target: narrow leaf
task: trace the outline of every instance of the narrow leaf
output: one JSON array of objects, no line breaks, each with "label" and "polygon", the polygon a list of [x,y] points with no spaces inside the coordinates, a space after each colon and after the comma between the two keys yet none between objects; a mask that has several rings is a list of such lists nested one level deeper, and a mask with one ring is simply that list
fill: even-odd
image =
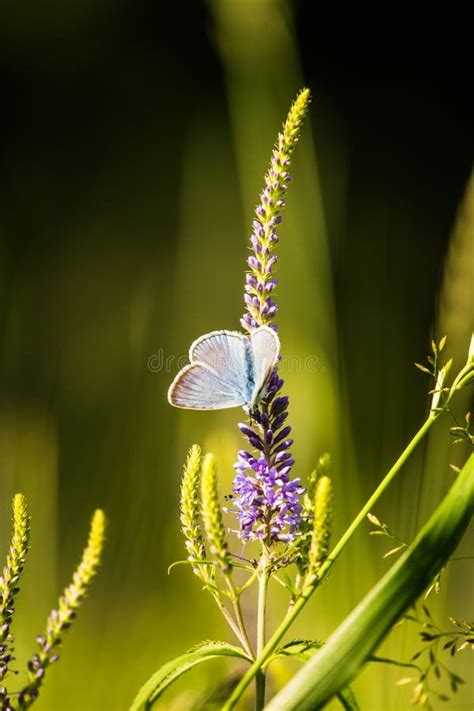
[{"label": "narrow leaf", "polygon": [[415,680],[414,677],[404,677],[397,680],[396,685],[397,686],[403,686],[411,683]]},{"label": "narrow leaf", "polygon": [[129,711],[149,711],[153,705],[167,688],[182,675],[193,667],[205,661],[219,657],[236,657],[251,662],[251,660],[242,649],[223,642],[208,641],[203,643],[184,654],[165,664],[156,672],[152,675],[139,691],[131,706]]},{"label": "narrow leaf", "polygon": [[390,550],[384,554],[383,558],[385,559],[394,554],[397,552],[398,552],[405,548],[407,546],[404,544],[402,544]]},{"label": "narrow leaf", "polygon": [[355,697],[355,696],[350,687],[346,687],[337,694],[337,697],[345,711],[360,711],[360,708]]},{"label": "narrow leaf", "polygon": [[419,667],[415,664],[408,662],[403,662],[393,659],[375,656],[371,655],[367,660],[371,662],[382,663],[390,665],[394,665],[398,667],[413,668],[419,670]]},{"label": "narrow leaf", "polygon": [[418,363],[413,364],[421,371],[430,375],[431,375],[431,373],[429,369],[422,365]]},{"label": "narrow leaf", "polygon": [[351,682],[402,614],[413,605],[453,553],[471,518],[474,500],[474,455],[471,455],[445,498],[412,544],[333,634],[318,654],[313,656],[285,687],[269,704],[266,711],[308,711],[322,706]]},{"label": "narrow leaf", "polygon": [[309,659],[313,655],[316,650],[320,649],[323,645],[323,641],[315,640],[295,639],[285,644],[275,652],[270,661],[272,661],[278,657],[287,657],[289,656],[296,657],[305,661]]},{"label": "narrow leaf", "polygon": [[423,610],[427,618],[428,618],[431,620],[432,620],[432,616],[430,611],[428,607],[424,604],[423,603],[422,608]]},{"label": "narrow leaf", "polygon": [[374,514],[368,512],[367,517],[372,524],[377,526],[382,527],[382,523],[380,521]]}]

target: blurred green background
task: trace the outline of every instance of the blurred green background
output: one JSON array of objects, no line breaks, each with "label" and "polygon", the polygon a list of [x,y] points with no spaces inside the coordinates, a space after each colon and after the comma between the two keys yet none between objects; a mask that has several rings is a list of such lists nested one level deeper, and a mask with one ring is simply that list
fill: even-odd
[{"label": "blurred green background", "polygon": [[[294,432],[297,475],[306,476],[323,450],[331,450],[335,463],[336,529],[341,532],[425,417],[427,383],[412,363],[424,359],[432,335],[448,334],[448,350],[460,366],[466,355],[472,322],[474,187],[471,172],[474,115],[468,100],[468,64],[450,68],[445,59],[419,47],[422,61],[411,61],[403,44],[379,34],[369,40],[313,20],[311,3],[238,0],[170,4],[141,0],[47,2],[38,4],[4,3],[0,11],[1,150],[0,241],[0,471],[2,551],[7,552],[11,496],[18,490],[27,494],[33,518],[33,545],[18,604],[14,628],[20,665],[34,651],[34,640],[79,557],[93,508],[103,506],[110,521],[104,566],[37,704],[38,711],[117,711],[127,708],[138,687],[161,663],[206,638],[230,638],[212,603],[185,566],[167,575],[168,564],[184,555],[178,522],[179,477],[186,450],[195,441],[213,450],[219,461],[223,495],[230,490],[234,456],[241,443],[236,427],[239,412],[183,413],[168,407],[165,393],[191,341],[205,331],[238,327],[249,224],[276,133],[297,90],[307,84],[315,96],[296,156],[281,240],[278,296],[283,352],[313,367],[291,367],[285,375]],[[410,540],[453,481],[449,463],[462,461],[465,451],[451,446],[447,420],[441,422],[375,512],[403,538]],[[369,526],[359,532],[293,634],[325,638],[387,568],[384,542],[368,536]],[[440,625],[449,628],[448,615],[473,618],[472,560],[450,563],[432,612]],[[366,669],[354,685],[363,710],[396,711],[409,708],[409,690],[394,687],[400,671],[379,666]],[[162,702],[160,709],[187,711],[228,667],[211,662],[187,675]],[[403,626],[384,644],[384,654],[406,660],[415,649],[414,635]],[[443,708],[471,709],[472,684]],[[272,590],[271,619],[276,622],[284,607],[284,594]],[[275,665],[274,684],[283,684],[295,667]],[[469,676],[469,651],[453,663],[460,675]],[[473,552],[466,538],[458,555]],[[251,618],[252,597],[244,605]],[[469,404],[458,400],[461,415]]]}]

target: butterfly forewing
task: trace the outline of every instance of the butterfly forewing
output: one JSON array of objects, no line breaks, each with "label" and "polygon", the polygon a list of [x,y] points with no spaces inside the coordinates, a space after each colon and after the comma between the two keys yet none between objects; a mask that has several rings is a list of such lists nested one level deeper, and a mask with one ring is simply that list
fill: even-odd
[{"label": "butterfly forewing", "polygon": [[278,361],[280,349],[280,343],[278,335],[274,330],[267,326],[263,326],[255,330],[251,335],[251,342],[253,357],[254,379],[254,386],[250,404],[254,405],[260,399],[273,370]]},{"label": "butterfly forewing", "polygon": [[199,363],[208,367],[230,388],[238,395],[244,398],[244,402],[249,402],[253,391],[254,384],[252,351],[249,338],[238,332],[221,330],[209,333],[196,340],[191,346],[189,354],[191,363]]}]

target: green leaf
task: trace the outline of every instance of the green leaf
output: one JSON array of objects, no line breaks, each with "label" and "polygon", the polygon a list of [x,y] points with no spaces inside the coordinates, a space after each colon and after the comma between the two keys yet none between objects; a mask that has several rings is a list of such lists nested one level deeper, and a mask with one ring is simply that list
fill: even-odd
[{"label": "green leaf", "polygon": [[184,654],[165,664],[156,672],[152,675],[139,691],[131,706],[129,711],[148,711],[168,687],[182,675],[196,665],[208,660],[219,657],[236,657],[250,662],[252,661],[242,649],[224,642],[206,641],[188,651]]},{"label": "green leaf", "polygon": [[414,604],[452,554],[460,540],[472,516],[474,500],[474,455],[471,455],[445,498],[412,544],[333,634],[318,654],[313,656],[285,687],[267,706],[266,711],[306,711],[321,707],[349,684],[403,613]]},{"label": "green leaf", "polygon": [[296,639],[287,643],[275,651],[275,654],[271,657],[270,662],[279,657],[296,657],[305,661],[306,661],[313,655],[316,650],[320,649],[323,645],[323,641],[315,640]]},{"label": "green leaf", "polygon": [[291,578],[287,575],[285,575],[285,579],[283,579],[279,576],[273,573],[272,579],[279,584],[289,592],[293,595],[297,595],[299,591],[292,583]]}]

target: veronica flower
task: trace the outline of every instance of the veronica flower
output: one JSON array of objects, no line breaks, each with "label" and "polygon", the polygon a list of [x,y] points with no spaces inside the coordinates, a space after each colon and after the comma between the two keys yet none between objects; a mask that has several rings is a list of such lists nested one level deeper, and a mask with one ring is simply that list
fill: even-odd
[{"label": "veronica flower", "polygon": [[[237,472],[233,485],[234,501],[239,523],[238,536],[244,540],[260,539],[268,546],[277,541],[290,542],[300,535],[301,511],[300,497],[304,490],[298,478],[292,479],[290,475],[294,461],[289,449],[293,442],[289,436],[292,428],[286,424],[289,400],[279,392],[284,383],[275,367],[268,384],[265,396],[259,404],[249,411],[249,422],[239,426],[254,452],[240,451],[235,466]],[[279,134],[272,153],[270,167],[265,177],[265,185],[255,212],[250,240],[252,253],[247,261],[249,268],[246,278],[244,299],[247,309],[240,322],[249,333],[264,324],[276,328],[274,321],[278,308],[272,295],[277,283],[273,273],[277,258],[273,251],[278,241],[277,227],[282,220],[281,211],[285,204],[285,194],[291,178],[289,171],[291,155],[299,137],[301,127],[310,99],[310,90],[304,89],[297,97]]]}]

